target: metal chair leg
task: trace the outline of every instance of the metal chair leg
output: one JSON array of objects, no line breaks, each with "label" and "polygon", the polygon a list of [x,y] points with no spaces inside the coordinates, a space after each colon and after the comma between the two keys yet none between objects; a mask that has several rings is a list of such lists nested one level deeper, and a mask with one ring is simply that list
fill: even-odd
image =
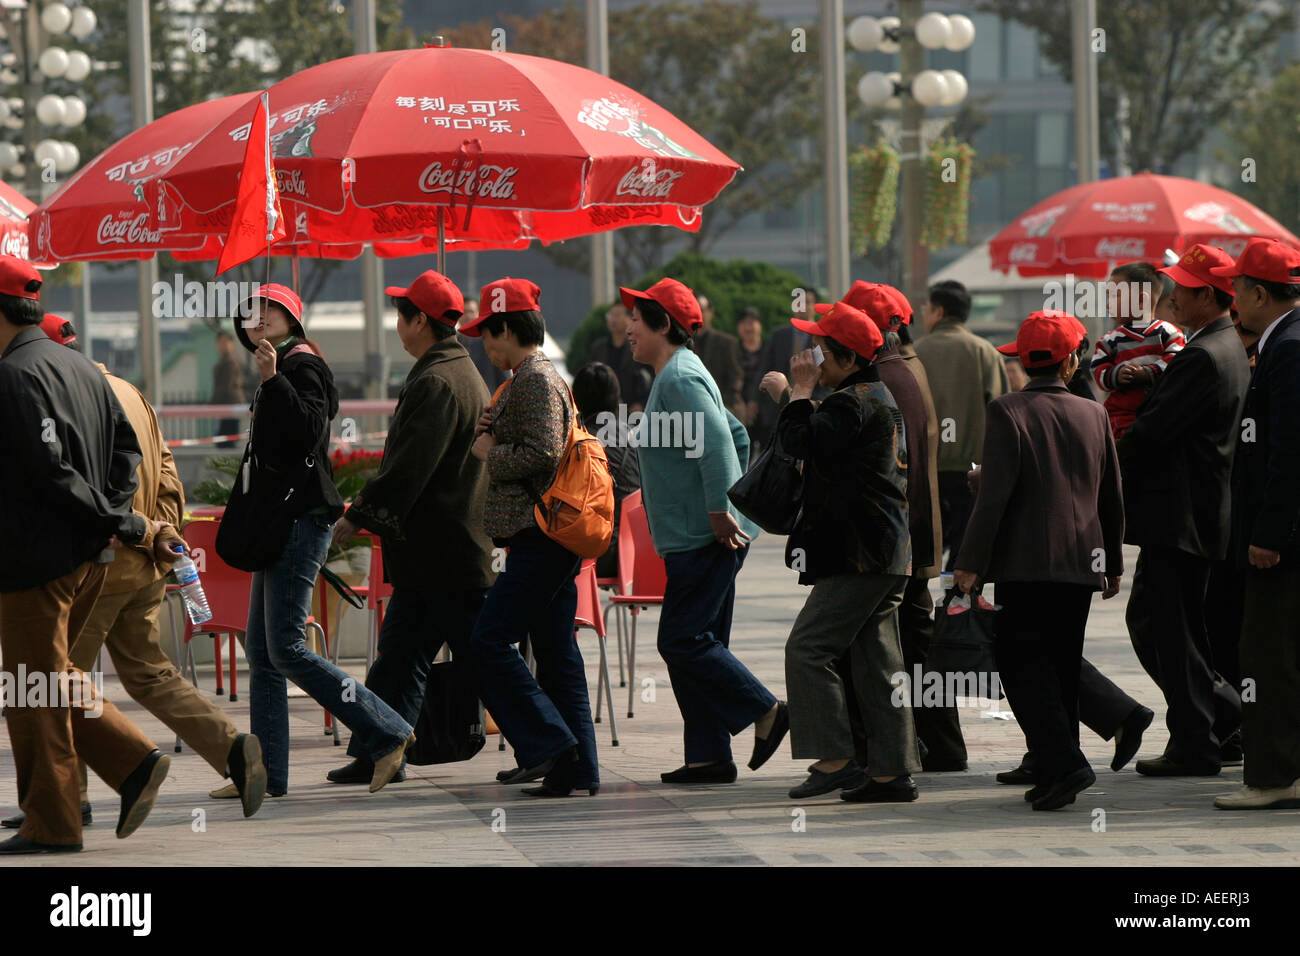
[{"label": "metal chair leg", "polygon": [[229,659],[230,675],[230,692],[229,701],[234,702],[238,701],[237,680],[237,663],[235,650],[237,637],[235,633],[231,632],[228,636]]},{"label": "metal chair leg", "polygon": [[[305,624],[305,629],[314,629],[317,633],[320,646],[325,649],[327,655],[329,651],[329,646],[323,629],[318,622],[312,621]],[[337,716],[333,715],[326,711],[332,725],[333,741],[334,746],[340,746],[341,744],[338,726],[339,722]],[[326,733],[330,733],[327,729]]]},{"label": "metal chair leg", "polygon": [[601,685],[603,685],[605,697],[608,707],[611,729],[612,746],[619,746],[612,696],[611,680],[608,666],[607,643],[605,635],[598,635],[600,654],[600,678],[598,682],[597,705],[597,711],[599,715],[601,699]]},{"label": "metal chair leg", "polygon": [[601,713],[602,695],[608,672],[607,662],[605,656],[605,647],[603,638],[601,638],[600,649],[600,666],[598,672],[597,703],[594,716],[594,723],[601,723]]},{"label": "metal chair leg", "polygon": [[634,695],[636,690],[635,673],[635,651],[637,614],[636,609],[631,609],[631,615],[630,632],[628,652],[628,718],[634,718]]}]

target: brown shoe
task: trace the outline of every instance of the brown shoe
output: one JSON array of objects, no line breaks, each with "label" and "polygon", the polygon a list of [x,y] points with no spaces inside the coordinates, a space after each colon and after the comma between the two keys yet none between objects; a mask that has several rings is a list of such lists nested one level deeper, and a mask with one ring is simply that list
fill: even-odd
[{"label": "brown shoe", "polygon": [[401,767],[406,749],[414,743],[416,739],[415,733],[411,733],[408,738],[387,754],[376,761],[374,772],[369,789],[371,793],[378,792],[391,781]]}]

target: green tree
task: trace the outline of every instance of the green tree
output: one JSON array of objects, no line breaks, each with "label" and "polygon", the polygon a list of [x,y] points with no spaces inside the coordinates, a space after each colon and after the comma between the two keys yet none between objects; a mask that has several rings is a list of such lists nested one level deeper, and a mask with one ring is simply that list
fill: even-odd
[{"label": "green tree", "polygon": [[[773,329],[789,321],[794,290],[805,281],[795,274],[765,263],[738,259],[724,262],[691,252],[682,252],[660,267],[648,271],[630,285],[643,290],[666,276],[677,279],[700,294],[708,296],[715,312],[714,326],[727,331],[734,331],[736,313],[747,305],[759,309],[765,329]],[[573,333],[567,347],[566,362],[572,373],[586,362],[588,343],[605,331],[604,314],[611,303],[602,303],[592,310]]]},{"label": "green tree", "polygon": [[1268,88],[1256,93],[1237,109],[1231,121],[1232,150],[1220,150],[1220,157],[1230,168],[1240,171],[1226,187],[1265,211],[1294,233],[1300,234],[1300,155],[1283,145],[1300,132],[1300,64],[1293,64],[1276,75]]},{"label": "green tree", "polygon": [[[1258,51],[1272,49],[1278,36],[1296,22],[1290,4],[1264,4],[1254,0],[1167,0],[1135,3],[1130,0],[1097,0],[1098,42],[1105,46],[1097,55],[1102,156],[1113,155],[1116,129],[1107,119],[1114,116],[1120,93],[1127,94],[1130,105],[1129,165],[1136,171],[1166,169],[1198,146],[1225,114],[1248,95],[1269,63]],[[1059,69],[1067,83],[1072,78],[1071,27],[1068,5],[1058,0],[979,0],[977,8],[1036,30],[1042,38],[1042,54]]]},{"label": "green tree", "polygon": [[[696,3],[674,1],[610,10],[609,21],[611,77],[658,103],[746,168],[704,210],[701,231],[691,234],[664,227],[632,227],[615,232],[616,274],[620,281],[662,263],[669,245],[684,243],[691,252],[704,253],[748,215],[790,205],[820,176],[819,154],[807,155],[806,141],[819,142],[821,72],[815,34],[806,36],[806,52],[795,52],[789,27],[760,13],[757,1]],[[508,50],[585,64],[585,26],[579,7],[572,4],[530,17],[509,17],[441,30],[458,47],[490,48],[495,25],[504,26]],[[589,242],[553,245],[548,253],[562,265],[585,271],[589,264]]]}]

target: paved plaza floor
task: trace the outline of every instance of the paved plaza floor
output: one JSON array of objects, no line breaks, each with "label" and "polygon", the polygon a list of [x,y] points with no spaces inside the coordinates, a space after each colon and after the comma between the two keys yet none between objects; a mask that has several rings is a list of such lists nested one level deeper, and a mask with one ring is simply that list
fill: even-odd
[{"label": "paved plaza floor", "polygon": [[[1132,769],[1110,772],[1111,746],[1083,729],[1083,748],[1097,773],[1097,784],[1062,812],[1034,813],[1022,799],[1023,788],[997,785],[994,773],[1017,765],[1025,745],[1015,721],[984,716],[977,706],[962,708],[962,721],[970,754],[969,772],[917,775],[921,799],[911,804],[865,805],[843,803],[836,794],[796,803],[785,792],[804,778],[807,761],[792,761],[788,744],[758,773],[743,768],[753,742],[751,730],[735,738],[739,782],[721,787],[664,786],[658,774],[682,764],[681,723],[663,663],[655,650],[656,611],[642,616],[636,677],[654,679],[654,700],[642,701],[639,685],[634,719],[626,719],[627,688],[619,688],[612,634],[610,644],[620,745],[612,747],[608,721],[597,725],[603,786],[595,799],[539,800],[493,782],[496,771],[515,765],[510,751],[498,751],[496,737],[471,762],[410,769],[407,781],[370,796],[364,787],[330,785],[324,773],[348,759],[321,730],[321,710],[307,698],[292,698],[291,792],[244,821],[237,802],[207,798],[220,779],[190,749],[176,755],[156,808],[144,827],[125,842],[113,838],[118,799],[99,779],[91,777],[96,823],[86,830],[84,854],[3,861],[0,866],[418,865],[806,865],[829,864],[1009,866],[1154,865],[1293,865],[1300,860],[1300,811],[1229,813],[1213,809],[1213,797],[1241,787],[1240,766],[1212,778],[1145,779]],[[783,647],[805,593],[782,563],[780,538],[760,537],[739,578],[732,648],[775,694],[784,697]],[[1125,590],[1111,602],[1094,598],[1085,653],[1102,671],[1157,713],[1139,756],[1158,756],[1166,739],[1163,700],[1136,660],[1123,624]],[[172,736],[162,724],[129,700],[111,677],[105,692],[170,754]],[[7,736],[0,735],[0,810],[14,806],[14,770]],[[599,664],[594,639],[584,632],[584,652],[593,693]],[[241,729],[249,725],[247,698],[225,705]],[[214,687],[211,672],[199,672],[206,693]]]}]

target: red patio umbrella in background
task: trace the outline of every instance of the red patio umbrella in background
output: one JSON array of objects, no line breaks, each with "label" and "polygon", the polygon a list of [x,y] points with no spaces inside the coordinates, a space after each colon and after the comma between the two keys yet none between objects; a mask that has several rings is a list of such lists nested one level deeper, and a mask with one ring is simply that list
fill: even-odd
[{"label": "red patio umbrella in background", "polygon": [[[31,214],[36,209],[36,205],[15,189],[0,181],[0,254],[8,255],[24,259],[30,259],[30,244],[28,232],[28,225]],[[42,268],[51,268],[54,264],[37,261],[37,265]]]},{"label": "red patio umbrella in background", "polygon": [[[632,225],[659,224],[698,230],[700,207],[715,198],[741,168],[670,113],[626,87],[590,70],[543,58],[478,50],[435,47],[352,56],[303,70],[270,87],[272,146],[282,201],[292,204],[290,240],[301,243],[389,242],[416,236],[440,235],[459,248],[512,246],[535,238],[549,242]],[[239,104],[197,146],[161,174],[167,190],[197,217],[220,217],[234,200],[243,146],[254,108],[252,101]]]},{"label": "red patio umbrella in background", "polygon": [[1274,219],[1240,197],[1211,185],[1184,178],[1143,173],[1133,176],[1095,181],[1071,187],[1038,203],[995,236],[989,244],[992,267],[1008,273],[1014,267],[1024,276],[1073,274],[1080,277],[1105,278],[1113,264],[1140,259],[1159,262],[1167,248],[1179,253],[1194,243],[1208,243],[1237,256],[1253,236],[1275,238],[1300,249],[1300,240]]}]

